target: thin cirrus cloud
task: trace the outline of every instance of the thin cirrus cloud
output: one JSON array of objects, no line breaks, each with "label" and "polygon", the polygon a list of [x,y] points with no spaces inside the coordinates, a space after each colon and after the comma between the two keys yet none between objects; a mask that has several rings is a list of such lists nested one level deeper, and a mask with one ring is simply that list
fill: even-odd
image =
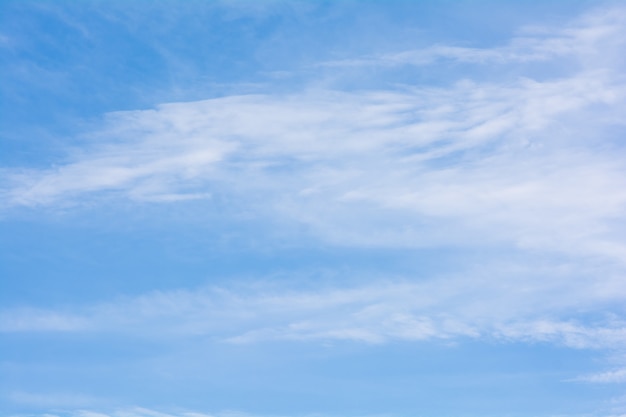
[{"label": "thin cirrus cloud", "polygon": [[185,340],[200,336],[222,343],[255,343],[274,340],[310,341],[353,341],[378,344],[399,341],[474,339],[532,342],[547,342],[582,349],[621,349],[626,341],[626,326],[621,319],[610,316],[591,322],[586,317],[570,317],[572,309],[594,313],[610,307],[626,297],[618,284],[585,277],[573,277],[570,271],[562,271],[559,278],[557,267],[546,268],[542,277],[534,267],[515,272],[508,270],[468,271],[464,277],[433,279],[418,283],[407,281],[376,282],[355,287],[308,290],[287,290],[268,283],[229,289],[212,287],[193,290],[159,291],[85,307],[66,310],[23,309],[5,310],[0,316],[0,331],[7,333],[36,332],[51,332],[111,335],[131,335],[152,340]]},{"label": "thin cirrus cloud", "polygon": [[[482,56],[499,56],[501,65],[515,64],[521,56],[536,57],[537,51],[556,50],[582,62],[561,77],[543,80],[515,77],[504,83],[462,80],[445,87],[406,87],[373,91],[346,91],[311,88],[301,92],[278,95],[266,94],[231,96],[194,102],[163,104],[152,110],[126,111],[109,114],[100,127],[88,135],[98,143],[73,154],[55,168],[35,170],[4,170],[3,209],[80,204],[92,197],[176,204],[189,199],[210,199],[216,194],[226,194],[264,216],[308,225],[310,231],[324,241],[349,246],[387,246],[498,245],[574,256],[582,277],[597,276],[596,257],[606,263],[602,279],[580,278],[574,287],[554,273],[546,285],[527,277],[519,281],[537,288],[523,298],[528,306],[551,292],[573,291],[594,309],[624,297],[618,283],[626,257],[622,220],[626,213],[626,166],[615,131],[623,127],[626,93],[626,81],[620,75],[612,55],[623,34],[622,9],[607,13],[593,13],[571,26],[523,41],[513,40],[507,48],[481,49]],[[290,295],[278,295],[284,315],[273,323],[275,316],[264,297],[252,297],[244,303],[217,297],[233,315],[226,321],[242,323],[239,334],[222,335],[235,340],[281,337],[380,340],[397,337],[420,338],[491,333],[525,338],[525,330],[492,330],[504,323],[542,321],[510,306],[520,304],[512,301],[501,312],[511,315],[501,322],[484,323],[479,315],[462,310],[473,302],[461,303],[453,317],[443,317],[452,305],[443,294],[435,299],[436,308],[414,307],[376,310],[375,305],[399,305],[395,295],[390,295],[332,304],[331,312],[349,306],[346,324],[323,320],[319,310],[291,308]],[[122,328],[133,325],[119,309],[134,308],[141,324],[150,323],[155,317],[137,306],[158,303],[162,296],[150,296],[113,307],[100,306],[77,315],[34,311],[8,312],[3,317],[3,330],[79,330],[122,320]],[[187,311],[173,307],[162,310],[193,331],[205,332],[205,310],[215,303],[214,296],[177,295],[195,307]],[[254,305],[269,324],[249,324],[235,313],[244,304]],[[554,328],[541,334],[587,333],[574,325],[536,326],[528,329]],[[436,285],[457,285],[458,296],[473,300],[462,279],[440,280]],[[442,294],[433,288],[410,287],[410,294]],[[509,291],[490,283],[486,288],[500,295]],[[527,276],[545,276],[535,269]],[[597,53],[595,66],[587,57]],[[372,329],[372,322],[388,323]],[[582,42],[585,48],[567,47]]]},{"label": "thin cirrus cloud", "polygon": [[328,62],[321,65],[331,67],[346,67],[373,66],[391,67],[402,65],[430,65],[447,60],[461,63],[478,64],[505,64],[516,63],[520,64],[571,58],[584,66],[596,66],[598,57],[602,55],[604,63],[608,59],[614,62],[619,55],[624,43],[624,24],[626,20],[626,13],[622,7],[615,6],[590,12],[562,28],[557,30],[534,26],[523,28],[520,33],[504,45],[487,48],[466,47],[454,45],[435,45],[426,48],[383,54],[366,58],[348,59]]},{"label": "thin cirrus cloud", "polygon": [[[183,206],[187,200],[198,200],[207,207],[217,200],[229,207],[220,214],[228,218],[239,205],[254,214],[257,222],[278,221],[300,226],[327,247],[426,248],[486,251],[452,271],[388,276],[377,271],[354,284],[300,287],[257,276],[255,284],[155,290],[82,305],[7,308],[0,310],[0,333],[19,338],[22,334],[71,335],[108,339],[131,339],[174,349],[195,340],[230,346],[281,342],[321,344],[341,342],[382,345],[403,342],[480,340],[499,343],[546,344],[624,355],[626,326],[623,316],[625,262],[626,167],[621,140],[626,109],[626,85],[620,56],[626,36],[624,8],[592,12],[561,29],[531,28],[500,46],[476,48],[447,45],[320,64],[325,80],[313,79],[298,91],[227,96],[200,101],[161,104],[152,109],[110,113],[79,140],[84,146],[50,168],[2,170],[0,210],[9,215],[26,207],[35,210],[98,208],[98,202]],[[471,65],[474,70],[446,85],[428,86],[378,84],[377,90],[341,86],[351,69],[373,67],[392,72],[398,66]],[[84,410],[59,414],[83,417],[203,416],[189,412],[172,413],[135,408],[108,412]],[[11,401],[49,406],[54,399],[72,407],[91,406],[92,398],[33,394],[15,391]],[[576,381],[598,384],[623,383],[626,379],[622,362],[605,371],[581,375]],[[503,73],[486,81],[474,69],[484,64]],[[533,77],[532,65],[547,65],[549,76]]]},{"label": "thin cirrus cloud", "polygon": [[[279,415],[257,414],[253,414],[237,411],[225,411],[210,413],[211,414],[187,410],[177,411],[167,411],[159,410],[143,407],[127,407],[117,409],[110,411],[99,411],[91,409],[84,409],[72,411],[48,413],[40,417],[284,417]],[[324,415],[318,413],[314,414],[306,414],[302,416],[319,417],[325,417]],[[385,417],[385,415],[378,414],[376,415],[363,415],[360,417]],[[13,415],[12,417],[28,417],[22,415]],[[29,417],[35,417],[31,415]]]},{"label": "thin cirrus cloud", "polygon": [[626,368],[620,369],[583,376],[577,379],[585,382],[600,383],[621,383],[626,382]]},{"label": "thin cirrus cloud", "polygon": [[[210,199],[216,192],[229,195],[262,213],[309,225],[314,234],[332,242],[351,245],[419,246],[466,242],[479,233],[491,242],[506,242],[518,246],[605,256],[625,261],[626,248],[614,229],[626,206],[625,165],[615,150],[621,148],[611,129],[621,129],[626,93],[626,83],[612,63],[613,49],[605,46],[623,33],[616,23],[624,13],[605,13],[584,19],[585,27],[568,28],[532,39],[533,52],[517,40],[504,53],[498,48],[481,50],[483,54],[501,56],[503,67],[514,65],[520,56],[535,56],[534,49],[551,49],[553,44],[585,42],[586,48],[560,48],[560,52],[585,61],[563,77],[539,81],[527,78],[513,78],[503,83],[463,80],[441,88],[411,87],[372,91],[309,90],[283,95],[268,94],[231,96],[195,102],[164,104],[153,110],[129,111],[109,114],[102,126],[90,134],[99,144],[73,155],[53,169],[7,171],[3,188],[4,207],[69,205],[94,197],[120,197],[142,202],[173,202],[192,199]],[[587,62],[589,51],[595,51],[597,66]]]},{"label": "thin cirrus cloud", "polygon": [[[253,417],[248,414],[233,412],[225,412],[212,414],[200,413],[191,411],[165,412],[142,407],[128,407],[110,411],[100,411],[85,409],[81,409],[74,411],[47,413],[41,417]],[[10,417],[25,417],[16,415]]]}]

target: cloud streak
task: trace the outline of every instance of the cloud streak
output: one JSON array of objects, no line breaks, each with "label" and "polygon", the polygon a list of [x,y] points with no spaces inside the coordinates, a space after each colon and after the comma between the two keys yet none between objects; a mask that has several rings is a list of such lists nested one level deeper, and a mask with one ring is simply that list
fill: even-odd
[{"label": "cloud streak", "polygon": [[[209,414],[201,412],[185,410],[177,411],[171,411],[157,410],[152,408],[138,407],[127,407],[109,411],[99,411],[86,409],[42,414],[35,415],[30,413],[28,416],[22,415],[14,415],[10,417],[282,417],[275,414],[271,415],[265,414],[250,414],[245,412],[235,411],[223,411]],[[303,417],[332,417],[329,415],[316,413],[314,414],[298,414]],[[388,417],[388,414],[378,415],[360,415],[360,417]]]},{"label": "cloud streak", "polygon": [[578,378],[578,380],[586,382],[605,384],[606,383],[622,383],[626,382],[626,369],[625,368],[604,372],[594,374],[585,376]]},{"label": "cloud streak", "polygon": [[626,326],[622,320],[609,316],[591,321],[583,315],[577,320],[569,314],[573,308],[594,314],[625,298],[624,294],[598,291],[597,283],[581,279],[571,282],[573,276],[566,274],[561,282],[553,275],[548,282],[541,276],[532,280],[524,276],[526,271],[496,275],[493,269],[486,278],[478,276],[438,279],[423,282],[397,281],[377,282],[350,288],[320,288],[309,290],[289,290],[267,284],[227,289],[211,287],[190,291],[151,292],[135,298],[126,298],[82,308],[77,306],[69,310],[5,310],[0,313],[0,330],[5,333],[26,332],[76,332],[88,334],[124,334],[156,340],[184,340],[197,337],[207,337],[215,342],[250,343],[274,340],[311,341],[354,341],[368,343],[382,343],[404,340],[409,341],[470,339],[555,343],[576,348],[622,349],[626,340]]},{"label": "cloud streak", "polygon": [[440,44],[425,48],[385,54],[367,58],[339,60],[322,64],[331,67],[365,67],[369,66],[390,67],[406,65],[422,66],[437,64],[447,61],[479,65],[490,64],[523,64],[536,63],[573,58],[575,62],[584,66],[598,66],[598,56],[603,57],[602,62],[606,63],[607,58],[617,58],[624,43],[624,26],[626,22],[626,13],[622,7],[616,6],[593,11],[558,29],[532,26],[524,28],[505,45],[482,48]]},{"label": "cloud streak", "polygon": [[111,115],[106,128],[96,134],[106,143],[72,156],[70,162],[45,171],[5,171],[4,202],[6,207],[72,204],[105,196],[127,197],[134,200],[169,202],[227,194],[260,212],[309,225],[320,237],[343,244],[418,246],[463,241],[480,232],[489,241],[560,250],[576,250],[626,259],[624,244],[611,233],[611,222],[623,216],[626,200],[625,167],[616,143],[602,131],[620,125],[617,114],[624,109],[626,85],[606,72],[594,72],[549,82],[519,80],[507,86],[463,82],[444,89],[416,89],[400,92],[319,92],[282,96],[236,96],[198,102],[161,105],[157,110],[126,112]]}]

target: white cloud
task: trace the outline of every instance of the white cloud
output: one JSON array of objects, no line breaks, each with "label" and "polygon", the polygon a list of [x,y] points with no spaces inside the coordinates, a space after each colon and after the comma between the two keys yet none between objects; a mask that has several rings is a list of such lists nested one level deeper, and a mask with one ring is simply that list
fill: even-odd
[{"label": "white cloud", "polygon": [[[188,103],[163,104],[154,110],[111,113],[104,127],[90,136],[95,144],[71,155],[67,162],[47,170],[5,170],[2,196],[6,207],[70,204],[111,195],[146,202],[174,202],[224,195],[261,215],[304,223],[320,238],[347,245],[425,246],[456,244],[494,243],[626,260],[626,248],[620,223],[626,213],[626,163],[614,129],[624,129],[626,82],[609,60],[593,59],[598,65],[576,64],[565,77],[541,81],[521,77],[497,83],[464,81],[445,87],[429,88],[418,87],[392,91],[308,91],[283,95],[232,96]],[[458,48],[438,46],[434,49],[458,56],[540,56],[546,59],[562,54],[612,54],[606,43],[622,41],[624,11],[617,9],[607,13],[595,12],[569,27],[514,40],[507,47],[466,51]]]},{"label": "white cloud", "polygon": [[[336,67],[415,65],[419,66],[437,64],[447,60],[475,64],[518,64],[549,61],[557,59],[575,58],[576,62],[588,66],[613,63],[620,55],[625,42],[626,12],[622,6],[596,9],[562,27],[551,28],[531,26],[522,29],[519,34],[504,45],[484,48],[450,45],[436,45],[425,48],[385,54],[366,58],[355,58],[324,63],[323,66]],[[602,58],[599,63],[598,57]]]},{"label": "white cloud", "polygon": [[[77,393],[58,392],[38,393],[19,391],[12,391],[7,395],[11,402],[32,407],[41,407],[49,409],[88,407],[92,407],[103,403],[102,399],[88,395]],[[100,417],[96,414],[92,415],[87,415],[84,417]]]},{"label": "white cloud", "polygon": [[[127,407],[109,411],[81,410],[70,410],[54,414],[40,414],[14,415],[10,417],[283,417],[282,415],[252,414],[244,412],[230,410],[217,412],[209,414],[200,412],[186,410],[168,411],[156,410],[152,408],[138,407]],[[316,413],[312,414],[308,413],[306,414],[296,414],[300,417],[335,417],[330,415]],[[359,417],[390,417],[390,414],[375,414],[377,415],[367,414]],[[292,413],[289,417],[293,417]]]},{"label": "white cloud", "polygon": [[[304,224],[319,238],[335,244],[404,247],[432,246],[525,248],[522,265],[494,266],[490,259],[484,270],[467,271],[467,275],[409,283],[373,284],[351,289],[321,289],[317,292],[264,291],[247,295],[225,290],[160,293],[68,312],[4,310],[0,321],[3,331],[72,330],[158,332],[210,335],[218,339],[242,342],[263,339],[346,339],[370,342],[487,336],[518,340],[547,340],[574,346],[623,346],[623,326],[619,323],[590,326],[570,320],[571,311],[599,311],[626,298],[623,280],[626,257],[626,161],[622,139],[626,109],[626,82],[614,52],[624,41],[623,9],[589,15],[569,26],[512,40],[508,46],[483,49],[434,46],[427,55],[502,65],[527,60],[559,60],[566,56],[575,58],[559,76],[540,79],[517,76],[493,82],[462,80],[443,87],[408,87],[389,90],[343,91],[311,89],[288,94],[231,96],[195,102],[164,104],[152,110],[113,113],[89,138],[95,144],[72,154],[59,166],[43,170],[4,170],[2,194],[4,209],[85,202],[110,195],[148,202],[170,202],[223,195],[263,217]],[[570,256],[563,265],[544,265],[538,253]]]},{"label": "white cloud", "polygon": [[608,325],[583,325],[570,321],[562,321],[538,320],[529,322],[515,323],[504,326],[500,329],[500,335],[506,339],[548,342],[554,342],[574,348],[614,348],[623,349],[626,344],[626,328],[625,323],[621,322],[615,323],[608,323]]},{"label": "white cloud", "polygon": [[[69,331],[106,335],[125,334],[168,342],[202,336],[217,342],[252,343],[271,340],[322,341],[342,340],[369,343],[383,343],[404,340],[409,341],[470,339],[552,343],[578,348],[624,349],[626,341],[626,323],[615,317],[591,320],[583,315],[576,319],[571,317],[571,311],[601,313],[626,299],[623,288],[618,292],[600,289],[598,278],[572,275],[571,271],[548,267],[543,276],[531,267],[517,271],[492,269],[469,272],[466,276],[446,277],[419,282],[399,281],[379,281],[348,288],[321,287],[307,290],[286,289],[267,284],[233,288],[209,288],[149,293],[138,297],[121,299],[86,307],[77,306],[71,311],[50,311],[5,310],[0,312],[0,331],[7,332]],[[57,324],[58,317],[63,317],[63,323],[80,324],[73,327]]]},{"label": "white cloud", "polygon": [[226,412],[215,414],[210,414],[188,411],[166,412],[156,410],[142,407],[127,407],[118,409],[111,411],[99,411],[83,409],[68,410],[54,415],[50,414],[29,414],[28,416],[22,415],[11,417],[244,417],[248,414]]},{"label": "white cloud", "polygon": [[[209,414],[182,411],[174,412],[161,412],[150,409],[137,407],[133,407],[109,412],[88,411],[88,410],[69,411],[58,414],[42,414],[14,415],[10,417],[288,417],[279,415],[254,414],[232,411],[228,411]],[[334,414],[327,414],[316,413],[312,414],[296,414],[297,417],[339,417]],[[386,413],[384,414],[369,414],[365,415],[361,414],[356,417],[393,417],[397,415]],[[559,414],[558,417],[592,417],[590,414]],[[593,417],[622,417],[626,417],[626,413],[618,415],[614,414],[608,415],[594,414]],[[291,413],[289,417],[295,417]]]},{"label": "white cloud", "polygon": [[341,244],[360,245],[423,246],[472,241],[478,233],[485,242],[504,242],[529,247],[600,254],[626,260],[626,247],[611,227],[623,216],[626,203],[625,164],[618,145],[603,131],[615,127],[626,96],[626,84],[607,72],[589,72],[566,79],[542,82],[521,79],[506,86],[465,82],[446,88],[409,90],[402,92],[308,92],[280,97],[267,95],[228,97],[197,102],[162,105],[156,110],[112,114],[107,128],[97,134],[101,144],[74,156],[72,161],[51,170],[7,173],[10,183],[4,190],[5,201],[12,205],[46,205],[81,201],[106,193],[138,200],[172,202],[223,194],[264,215],[307,224],[320,237]]},{"label": "white cloud", "polygon": [[57,331],[66,332],[83,330],[88,323],[83,319],[66,313],[32,309],[19,309],[8,315],[0,315],[0,331],[17,332],[42,331]]},{"label": "white cloud", "polygon": [[465,80],[442,88],[417,87],[391,91],[353,91],[311,90],[283,95],[232,96],[196,102],[164,104],[154,110],[121,112],[108,115],[105,126],[89,135],[94,145],[73,153],[66,162],[47,170],[4,170],[3,207],[79,204],[93,198],[127,197],[135,201],[173,203],[222,195],[262,216],[307,224],[312,233],[334,243],[353,245],[422,246],[454,244],[494,243],[626,260],[626,248],[620,223],[626,213],[626,165],[615,131],[624,129],[626,82],[611,57],[615,50],[606,45],[623,42],[623,9],[592,13],[562,30],[535,31],[534,37],[514,39],[507,47],[470,50],[440,46],[432,50],[456,56],[541,57],[549,60],[564,54],[586,56],[593,51],[594,59],[572,65],[564,76],[541,81],[528,78],[513,78],[496,83]]},{"label": "white cloud", "polygon": [[626,382],[626,368],[625,368],[604,372],[588,375],[576,379],[581,381],[595,383],[621,383]]}]

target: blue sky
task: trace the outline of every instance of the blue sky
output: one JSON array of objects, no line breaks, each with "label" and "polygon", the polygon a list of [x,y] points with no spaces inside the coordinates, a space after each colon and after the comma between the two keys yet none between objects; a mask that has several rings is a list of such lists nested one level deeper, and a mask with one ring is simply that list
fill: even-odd
[{"label": "blue sky", "polygon": [[23,417],[626,417],[626,152],[623,139],[626,132],[626,8],[622,2],[582,1],[210,1],[0,1],[0,338],[0,415]]}]

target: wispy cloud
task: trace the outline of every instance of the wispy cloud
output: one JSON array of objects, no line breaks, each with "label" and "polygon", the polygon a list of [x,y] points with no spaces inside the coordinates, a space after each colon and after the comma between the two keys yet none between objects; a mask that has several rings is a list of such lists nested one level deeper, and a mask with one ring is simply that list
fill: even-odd
[{"label": "wispy cloud", "polygon": [[471,241],[478,232],[482,240],[548,249],[600,254],[626,260],[626,249],[613,222],[623,217],[626,203],[625,164],[620,156],[621,147],[608,131],[620,126],[626,92],[626,83],[605,71],[593,71],[554,81],[517,80],[506,86],[463,82],[447,88],[417,89],[401,92],[309,92],[284,96],[236,96],[197,102],[162,105],[157,110],[126,112],[110,115],[107,127],[97,133],[100,145],[71,156],[70,161],[55,168],[39,171],[4,171],[4,206],[68,204],[109,195],[147,201],[176,201],[209,197],[216,193],[235,197],[261,213],[311,225],[313,232],[328,240],[353,245],[423,246]]},{"label": "wispy cloud", "polygon": [[[406,87],[389,90],[344,91],[312,88],[293,93],[230,96],[194,102],[163,104],[153,110],[114,112],[87,137],[97,143],[73,153],[56,167],[40,170],[4,170],[2,187],[3,209],[79,204],[93,198],[128,198],[140,201],[174,203],[190,199],[226,196],[262,216],[308,225],[313,234],[333,244],[404,247],[453,245],[458,247],[497,246],[526,249],[525,266],[459,278],[404,284],[376,285],[353,289],[330,289],[312,293],[282,291],[244,295],[224,290],[160,293],[67,313],[51,311],[19,310],[3,312],[1,326],[4,331],[137,329],[140,333],[156,328],[188,334],[210,334],[219,339],[242,342],[263,339],[346,339],[373,342],[401,339],[495,336],[514,339],[557,340],[570,346],[615,345],[623,342],[622,324],[614,323],[594,329],[572,321],[569,314],[574,304],[595,311],[626,298],[621,282],[626,256],[623,221],[626,216],[626,164],[619,138],[624,129],[623,115],[626,110],[626,81],[614,59],[615,45],[623,43],[623,9],[592,13],[564,29],[539,31],[528,37],[514,39],[506,46],[480,49],[434,46],[426,54],[504,65],[513,61],[558,59],[569,54],[579,58],[562,76],[544,80],[516,76],[499,82],[461,80],[442,87]],[[536,251],[571,256],[563,270],[542,271]]]},{"label": "wispy cloud", "polygon": [[[109,411],[100,411],[85,409],[76,409],[68,411],[57,411],[53,413],[20,415],[14,415],[10,417],[248,417],[253,417],[242,413],[229,412],[213,414],[208,414],[189,411],[167,412],[141,407],[127,407]],[[67,408],[72,409],[69,405]]]},{"label": "wispy cloud", "polygon": [[[251,414],[243,412],[233,411],[226,411],[207,414],[207,413],[188,411],[158,411],[154,409],[139,407],[129,407],[112,411],[75,410],[71,411],[41,414],[13,415],[9,417],[288,417],[283,415],[270,414]],[[558,417],[624,417],[624,414],[596,414],[559,414]],[[340,417],[335,414],[308,413],[310,414],[296,414],[295,417]],[[394,417],[399,416],[399,414],[349,414],[355,417]],[[289,417],[294,417],[294,414],[290,414]]]},{"label": "wispy cloud", "polygon": [[[81,144],[43,169],[0,169],[0,215],[10,218],[25,208],[41,213],[61,207],[79,210],[130,202],[168,208],[194,200],[224,206],[220,219],[227,225],[241,206],[260,223],[286,223],[324,246],[460,249],[470,259],[446,272],[433,268],[418,275],[410,269],[391,277],[376,271],[361,279],[353,270],[328,285],[259,277],[252,283],[158,291],[55,308],[20,307],[0,309],[0,333],[12,340],[27,334],[112,340],[128,338],[177,350],[191,340],[232,349],[277,341],[289,346],[313,344],[373,344],[480,341],[499,343],[547,344],[608,352],[626,352],[626,318],[621,307],[626,299],[626,157],[622,138],[626,130],[626,78],[622,55],[626,41],[626,8],[615,7],[592,12],[560,28],[526,28],[513,38],[494,46],[436,44],[426,48],[319,63],[305,86],[280,93],[238,94],[198,101],[160,104],[151,109],[109,113],[72,142]],[[9,393],[9,402],[40,408],[94,408],[58,413],[58,417],[235,417],[237,413],[208,414],[135,408],[95,411],[99,399],[65,392],[42,393],[26,390]],[[389,84],[389,78],[363,89],[339,87],[347,72],[370,68],[390,72],[440,64],[471,69],[434,86]],[[577,381],[593,383],[623,383],[626,371],[621,363],[612,369],[579,377]],[[270,6],[237,1],[224,2],[234,15],[264,15]],[[140,16],[135,8],[126,19],[129,29]]]},{"label": "wispy cloud", "polygon": [[622,369],[613,370],[594,374],[583,376],[577,379],[581,381],[595,383],[622,383],[626,382],[626,369],[622,368]]},{"label": "wispy cloud", "polygon": [[43,311],[35,309],[20,309],[13,312],[10,319],[6,317],[0,318],[0,326],[4,331],[13,332],[18,332],[25,331],[29,332],[36,331],[59,331],[66,332],[77,331],[85,329],[88,323],[85,319],[77,317],[75,315],[58,312]]},{"label": "wispy cloud", "polygon": [[231,96],[196,102],[165,104],[152,110],[111,113],[102,127],[89,134],[96,144],[69,155],[66,161],[46,170],[3,170],[3,208],[76,204],[94,198],[126,198],[147,202],[177,202],[226,194],[259,213],[309,225],[314,234],[336,243],[355,245],[419,246],[475,242],[477,234],[485,241],[626,260],[626,249],[619,224],[626,212],[626,168],[615,130],[624,128],[623,117],[626,106],[626,83],[607,50],[607,42],[623,41],[623,9],[589,15],[570,27],[511,41],[510,46],[472,50],[438,46],[434,50],[459,58],[537,56],[550,60],[561,53],[600,54],[605,58],[576,64],[562,77],[543,81],[517,77],[496,83],[462,80],[446,87],[430,88],[415,87],[391,91],[338,91],[313,89],[290,94]]},{"label": "wispy cloud", "polygon": [[[161,410],[157,410],[153,408],[137,407],[126,407],[108,411],[102,411],[82,409],[72,410],[60,412],[41,414],[15,415],[9,417],[288,417],[283,415],[253,414],[233,410],[208,413],[186,410],[177,410],[173,411]],[[336,417],[335,415],[321,414],[317,413],[313,414],[297,414],[298,417]],[[388,414],[361,414],[355,417],[392,417]],[[293,417],[292,413],[289,417]]]},{"label": "wispy cloud", "polygon": [[390,67],[402,65],[412,65],[421,66],[449,61],[473,64],[518,64],[549,61],[557,59],[572,58],[586,66],[597,66],[598,62],[593,60],[602,55],[606,64],[606,58],[617,58],[624,43],[624,29],[626,22],[626,13],[622,7],[616,6],[608,8],[602,8],[587,14],[563,27],[550,28],[531,26],[522,29],[519,34],[504,45],[485,48],[440,44],[425,48],[385,54],[364,58],[347,59],[324,63],[323,66],[337,67],[376,66]]},{"label": "wispy cloud", "polygon": [[466,338],[511,341],[555,343],[576,348],[623,348],[626,341],[626,324],[614,316],[591,320],[583,316],[577,319],[571,316],[572,308],[596,314],[604,308],[624,299],[624,294],[614,293],[608,298],[605,291],[598,291],[597,283],[581,280],[568,283],[554,276],[548,281],[544,277],[524,278],[524,272],[495,275],[491,270],[488,277],[468,276],[418,282],[377,282],[350,288],[320,288],[308,290],[289,290],[270,284],[233,288],[212,288],[148,293],[139,297],[121,299],[92,306],[75,308],[61,312],[52,310],[5,310],[0,313],[0,330],[4,332],[85,332],[91,334],[125,334],[152,339],[183,340],[201,335],[217,342],[250,343],[272,340],[324,341],[343,340],[371,343],[382,343],[403,340],[462,339]]},{"label": "wispy cloud", "polygon": [[50,409],[68,408],[67,409],[86,407],[93,407],[102,405],[103,399],[88,395],[73,393],[60,392],[42,393],[38,393],[19,391],[12,391],[7,395],[11,402],[18,404]]}]

